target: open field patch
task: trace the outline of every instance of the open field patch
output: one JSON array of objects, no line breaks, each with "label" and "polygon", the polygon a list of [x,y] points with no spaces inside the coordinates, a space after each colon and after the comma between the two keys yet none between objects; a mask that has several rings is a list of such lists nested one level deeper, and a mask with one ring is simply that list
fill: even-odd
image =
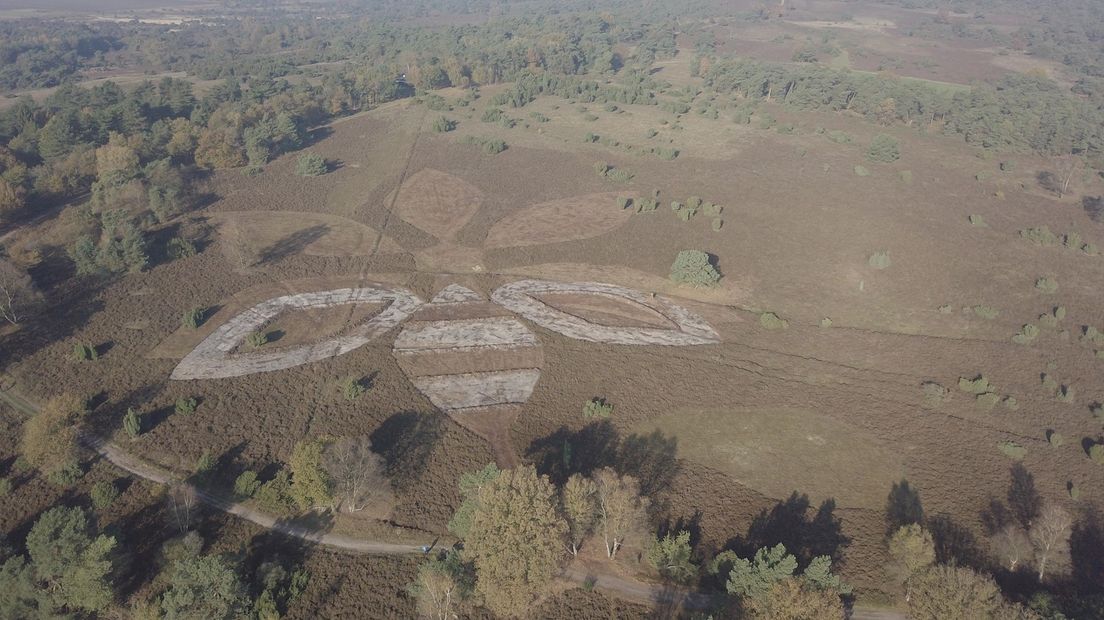
[{"label": "open field patch", "polygon": [[452,240],[479,209],[484,199],[484,193],[473,185],[453,175],[438,170],[424,169],[408,177],[401,187],[395,201],[397,212],[404,221],[443,240]]},{"label": "open field patch", "polygon": [[639,425],[637,432],[661,431],[678,438],[678,456],[722,472],[739,482],[774,498],[783,499],[792,492],[807,493],[815,503],[833,497],[841,506],[879,509],[884,506],[886,490],[904,475],[903,463],[890,450],[864,431],[824,415],[807,410],[777,408],[743,409],[682,410]]},{"label": "open field patch", "polygon": [[618,228],[632,217],[633,210],[618,207],[616,201],[619,196],[635,198],[633,193],[606,192],[563,199],[537,205],[518,210],[495,223],[489,231],[484,245],[489,248],[512,247],[535,245],[596,237]]},{"label": "open field patch", "polygon": [[[379,252],[400,252],[401,248],[392,239],[383,237],[374,229],[364,224],[340,216],[318,213],[282,211],[239,211],[213,213],[211,219],[218,227],[220,234],[228,237],[228,247],[235,252],[246,252],[252,261],[261,262],[277,259],[300,253],[310,256],[359,256],[372,254],[378,244]],[[241,258],[234,255],[233,260],[237,261]]]}]

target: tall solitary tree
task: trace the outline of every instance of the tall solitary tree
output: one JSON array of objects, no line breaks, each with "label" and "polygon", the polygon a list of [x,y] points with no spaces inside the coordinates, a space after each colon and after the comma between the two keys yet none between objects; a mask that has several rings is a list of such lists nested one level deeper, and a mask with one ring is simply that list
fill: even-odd
[{"label": "tall solitary tree", "polygon": [[91,612],[102,610],[111,602],[113,595],[110,573],[112,569],[112,556],[116,543],[113,537],[95,534],[83,510],[77,508],[55,507],[42,514],[28,535],[26,545],[35,580],[47,594],[52,607],[84,610]]},{"label": "tall solitary tree", "polygon": [[641,497],[637,481],[629,476],[621,476],[609,468],[603,468],[594,473],[592,477],[596,486],[598,511],[598,529],[602,534],[608,557],[614,559],[626,536],[643,522],[647,503],[646,498]]},{"label": "tall solitary tree", "polygon": [[1035,553],[1038,569],[1038,580],[1043,581],[1049,568],[1053,568],[1059,561],[1067,559],[1069,552],[1069,542],[1072,524],[1072,520],[1068,512],[1056,504],[1047,504],[1041,511],[1033,523],[1029,533],[1030,539],[1035,549]]},{"label": "tall solitary tree", "polygon": [[561,492],[561,498],[564,515],[568,526],[570,548],[572,555],[577,555],[580,546],[585,539],[593,530],[598,518],[597,487],[593,481],[579,474],[574,474],[566,482]]},{"label": "tall solitary tree", "polygon": [[555,490],[546,477],[538,476],[533,466],[524,466],[504,471],[480,489],[478,503],[465,542],[465,556],[472,560],[476,569],[476,588],[492,611],[502,616],[521,617],[528,611],[533,600],[545,590],[559,570],[563,555],[567,526],[555,509]]},{"label": "tall solitary tree", "polygon": [[324,442],[320,439],[297,442],[288,464],[292,473],[290,495],[299,507],[304,510],[315,508],[329,509],[334,505],[333,490],[333,481],[322,465]]},{"label": "tall solitary tree", "polygon": [[341,438],[326,446],[323,456],[323,463],[326,471],[334,482],[344,507],[352,513],[361,510],[368,504],[388,499],[391,494],[390,482],[384,474],[384,465],[381,456],[373,451],[370,438],[363,436]]},{"label": "tall solitary tree", "polygon": [[919,525],[914,523],[899,528],[889,540],[889,553],[894,562],[890,566],[891,571],[905,588],[905,601],[910,602],[912,594],[912,584],[915,577],[933,564],[935,560],[935,551],[932,536]]}]

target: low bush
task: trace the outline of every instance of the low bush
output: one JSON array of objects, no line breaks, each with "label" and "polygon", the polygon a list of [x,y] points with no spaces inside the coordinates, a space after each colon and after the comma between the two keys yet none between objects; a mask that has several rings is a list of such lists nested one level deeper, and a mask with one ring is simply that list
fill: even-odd
[{"label": "low bush", "polygon": [[584,137],[584,142],[589,143],[593,143],[598,142],[600,136],[593,133],[588,132]]},{"label": "low bush", "polygon": [[321,156],[312,152],[306,152],[299,156],[297,162],[296,173],[301,176],[319,176],[325,174],[328,170],[328,166],[326,160]]},{"label": "low bush", "polygon": [[1070,385],[1061,385],[1057,391],[1055,396],[1058,401],[1064,403],[1070,403],[1074,402],[1075,396],[1075,391]]},{"label": "low bush", "polygon": [[831,141],[838,144],[847,144],[853,142],[853,137],[848,133],[838,130],[827,131],[825,135]]},{"label": "low bush", "polygon": [[137,438],[143,431],[140,417],[133,408],[128,408],[123,417],[123,428],[127,435],[132,439]]},{"label": "low bush", "polygon": [[1008,409],[1012,411],[1015,411],[1019,409],[1019,405],[1017,399],[1013,396],[1009,395],[1002,400],[1002,404]]},{"label": "low bush", "polygon": [[976,305],[971,308],[977,317],[989,320],[995,319],[999,315],[999,311],[997,308],[987,305]]},{"label": "low bush", "polygon": [[691,219],[696,215],[697,211],[696,209],[684,208],[678,212],[678,216],[682,221],[687,222]]},{"label": "low bush", "polygon": [[978,395],[989,392],[992,386],[988,380],[984,375],[979,375],[972,379],[960,377],[958,381],[958,386],[960,390],[971,394]]},{"label": "low bush", "polygon": [[340,384],[340,390],[345,400],[355,400],[364,394],[368,389],[364,384],[361,378],[352,376],[344,379]]},{"label": "low bush", "polygon": [[760,314],[759,319],[760,325],[766,329],[771,330],[785,329],[788,328],[788,321],[783,319],[773,312],[764,312]]},{"label": "low bush", "polygon": [[0,478],[0,498],[8,496],[11,492],[13,488],[13,482],[8,478]]},{"label": "low bush", "polygon": [[456,128],[456,122],[442,115],[435,119],[432,125],[432,130],[437,133],[444,133],[452,131]]},{"label": "low bush", "polygon": [[854,172],[857,176],[861,177],[865,177],[870,176],[870,171],[862,165],[855,165],[854,168]]},{"label": "low bush", "polygon": [[1056,306],[1051,312],[1040,315],[1039,320],[1043,326],[1052,328],[1057,327],[1060,321],[1066,317],[1066,309],[1062,306]]},{"label": "low bush", "polygon": [[634,177],[634,173],[628,169],[620,168],[615,168],[608,171],[605,176],[609,179],[618,182],[628,182]]},{"label": "low bush", "polygon": [[714,218],[711,223],[711,227],[713,231],[719,231],[722,229],[724,221],[719,218]]},{"label": "low bush", "polygon": [[628,197],[620,197],[620,195],[617,199],[617,204],[618,208],[623,209],[630,208],[633,204],[633,200]]},{"label": "low bush", "polygon": [[608,403],[604,399],[594,398],[586,403],[583,409],[583,418],[587,420],[606,419],[610,418],[613,410],[613,405]]},{"label": "low bush", "polygon": [[658,208],[658,201],[654,198],[644,198],[636,200],[636,213],[646,213],[655,212]]},{"label": "low bush", "polygon": [[972,226],[981,227],[986,227],[987,225],[981,215],[972,214],[967,217],[969,222]]},{"label": "low bush", "polygon": [[721,215],[723,211],[723,206],[708,202],[703,205],[703,211],[705,215],[712,216],[716,217]]},{"label": "low bush", "polygon": [[891,264],[891,260],[888,251],[877,251],[868,258],[868,265],[874,269],[881,270],[888,268]]},{"label": "low bush", "polygon": [[1083,244],[1080,234],[1073,232],[1069,232],[1062,236],[1063,245],[1069,249],[1078,250],[1082,248]]},{"label": "low bush", "polygon": [[110,506],[119,496],[119,490],[110,482],[102,481],[94,484],[90,490],[90,498],[92,503],[95,508],[101,510]]},{"label": "low bush", "polygon": [[551,119],[545,115],[539,112],[530,112],[530,118],[537,122],[541,123],[545,123],[550,122]]},{"label": "low bush", "polygon": [[605,178],[610,171],[611,167],[607,162],[603,161],[598,161],[593,164],[593,167],[597,175],[603,178]]},{"label": "low bush", "polygon": [[264,345],[268,342],[268,336],[266,332],[260,331],[256,331],[247,335],[246,340],[248,345],[254,348],[258,348]]},{"label": "low bush", "polygon": [[179,415],[189,415],[195,412],[198,403],[196,398],[190,397],[182,397],[177,399],[174,405],[174,412]]},{"label": "low bush", "polygon": [[950,391],[945,386],[933,381],[926,381],[921,384],[922,391],[924,396],[925,403],[931,406],[939,406],[950,398]]},{"label": "low bush", "polygon": [[66,461],[63,465],[52,471],[47,476],[47,480],[53,485],[60,488],[68,488],[73,486],[82,478],[85,473],[79,462],[75,459]]},{"label": "low bush", "polygon": [[488,108],[481,114],[481,121],[487,123],[495,123],[500,121],[504,116],[503,110],[496,108]]},{"label": "low bush", "polygon": [[1045,276],[1037,279],[1035,283],[1035,288],[1045,294],[1052,294],[1056,292],[1058,288],[1058,284],[1055,278]]},{"label": "low bush", "polygon": [[1052,446],[1056,447],[1060,447],[1065,444],[1065,439],[1063,435],[1053,430],[1049,430],[1047,433],[1047,440]]},{"label": "low bush", "polygon": [[86,343],[78,343],[74,345],[73,358],[78,361],[92,361],[98,359],[98,353],[97,349],[94,345]]},{"label": "low bush", "polygon": [[598,120],[599,120],[599,116],[589,113],[583,115],[583,120],[587,122],[594,122]]},{"label": "low bush", "polygon": [[682,209],[684,205],[680,202],[676,201],[672,201],[671,204],[671,208],[673,212],[677,213]]},{"label": "low bush", "polygon": [[1096,443],[1089,448],[1089,458],[1096,463],[1104,465],[1104,444]]},{"label": "low bush", "polygon": [[818,325],[822,328],[828,328],[832,327],[834,323],[830,317],[823,317],[820,321]]},{"label": "low bush", "polygon": [[873,139],[867,151],[867,159],[873,162],[880,163],[891,163],[900,159],[900,153],[898,141],[894,138],[886,134],[878,134]]},{"label": "low bush", "polygon": [[1039,246],[1055,246],[1059,244],[1059,240],[1058,236],[1051,232],[1047,226],[1023,229],[1019,233],[1021,237]]},{"label": "low bush", "polygon": [[651,149],[651,152],[661,159],[666,161],[670,161],[675,159],[679,156],[680,152],[678,149],[667,147],[658,147]]},{"label": "low bush", "polygon": [[1023,345],[1030,344],[1039,335],[1039,328],[1033,324],[1025,324],[1021,329],[1019,333],[1015,334],[1012,338],[1012,342]]},{"label": "low bush", "polygon": [[976,403],[984,409],[987,410],[992,410],[1000,400],[999,395],[991,392],[985,392],[987,393],[978,394],[975,398]]},{"label": "low bush", "polygon": [[697,286],[713,286],[718,282],[721,276],[711,262],[708,254],[699,250],[684,250],[679,252],[671,267],[670,278],[675,282]]},{"label": "low bush", "polygon": [[198,328],[203,323],[204,313],[204,308],[192,308],[184,312],[182,319],[182,325],[194,329]]},{"label": "low bush", "polygon": [[913,172],[909,170],[899,171],[898,176],[902,182],[906,184],[911,185],[913,181]]},{"label": "low bush", "polygon": [[238,476],[235,481],[233,487],[233,494],[239,498],[244,499],[253,497],[261,485],[255,472],[247,470]]},{"label": "low bush", "polygon": [[998,449],[1007,456],[1015,460],[1021,460],[1026,456],[1027,452],[1026,448],[1012,441],[1004,441],[998,443]]},{"label": "low bush", "polygon": [[191,257],[197,255],[197,250],[194,244],[188,240],[179,236],[171,238],[166,246],[166,252],[169,257],[175,260]]}]

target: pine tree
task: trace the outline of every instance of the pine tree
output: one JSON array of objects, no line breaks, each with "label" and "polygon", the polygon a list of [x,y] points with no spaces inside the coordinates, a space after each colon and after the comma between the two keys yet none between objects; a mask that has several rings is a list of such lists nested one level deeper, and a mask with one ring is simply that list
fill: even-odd
[{"label": "pine tree", "polygon": [[123,418],[123,427],[128,436],[132,439],[138,438],[142,431],[140,418],[133,408],[128,408],[126,413]]}]

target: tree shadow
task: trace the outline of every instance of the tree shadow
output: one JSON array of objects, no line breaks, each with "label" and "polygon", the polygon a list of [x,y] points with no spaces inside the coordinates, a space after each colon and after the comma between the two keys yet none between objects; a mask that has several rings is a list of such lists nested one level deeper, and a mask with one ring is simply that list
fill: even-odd
[{"label": "tree shadow", "polygon": [[562,426],[550,435],[532,441],[526,451],[526,458],[533,462],[538,472],[543,475],[547,475],[554,484],[563,485],[570,476],[576,474],[589,475],[595,470],[614,465],[620,440],[619,434],[607,419],[591,423],[576,432]]},{"label": "tree shadow", "polygon": [[1100,223],[1104,223],[1104,197],[1099,196],[1095,197],[1087,196],[1082,197],[1082,206],[1085,211],[1094,222]]},{"label": "tree shadow", "polygon": [[989,571],[991,567],[986,553],[971,530],[955,522],[949,515],[937,515],[927,520],[927,528],[931,534],[935,546],[936,561],[941,564],[952,564],[969,567],[981,571]]},{"label": "tree shadow", "polygon": [[1104,523],[1098,506],[1092,502],[1080,507],[1077,520],[1072,529],[1070,538],[1071,580],[1081,594],[1101,594],[1104,590]]},{"label": "tree shadow", "polygon": [[677,458],[677,438],[673,436],[665,436],[661,431],[657,430],[647,435],[632,434],[622,440],[617,455],[615,467],[621,474],[633,476],[639,481],[641,490],[644,495],[654,498],[669,487],[680,468]]},{"label": "tree shadow", "polygon": [[444,432],[444,415],[438,412],[424,413],[409,411],[404,411],[391,416],[370,435],[371,444],[384,460],[386,475],[391,479],[392,487],[398,491],[408,488],[415,483],[425,468],[429,457]]},{"label": "tree shadow", "polygon": [[1035,486],[1033,477],[1021,463],[1016,463],[1011,468],[1010,473],[1011,477],[1007,493],[1008,507],[1011,514],[1025,530],[1030,528],[1032,522],[1039,514],[1042,504],[1042,500]]},{"label": "tree shadow", "polygon": [[779,502],[769,510],[764,509],[752,522],[745,537],[729,541],[724,548],[734,550],[742,557],[752,557],[758,549],[782,544],[798,561],[799,570],[803,570],[813,558],[824,555],[830,557],[834,563],[840,563],[844,550],[852,540],[843,534],[841,520],[835,516],[836,503],[834,499],[825,499],[813,513],[808,496],[794,491],[788,499]]},{"label": "tree shadow", "polygon": [[919,492],[911,487],[906,479],[902,479],[899,483],[894,482],[887,499],[886,511],[887,536],[890,536],[901,527],[910,524],[923,523],[924,518],[922,505]]},{"label": "tree shadow", "polygon": [[262,263],[274,261],[299,253],[310,244],[324,236],[330,231],[330,226],[323,224],[320,224],[296,231],[279,240],[261,252],[258,261]]}]

